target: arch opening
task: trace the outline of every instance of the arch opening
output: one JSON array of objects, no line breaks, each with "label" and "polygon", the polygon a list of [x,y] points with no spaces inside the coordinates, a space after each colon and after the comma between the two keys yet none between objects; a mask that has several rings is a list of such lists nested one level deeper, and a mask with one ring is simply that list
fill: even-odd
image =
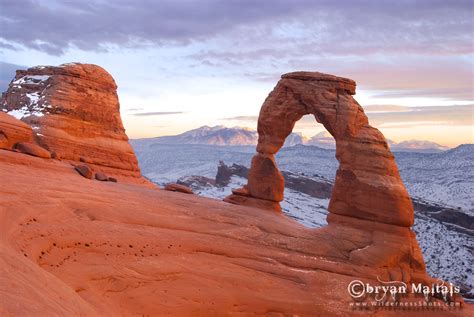
[{"label": "arch opening", "polygon": [[[303,116],[295,125],[291,134],[287,137],[284,147],[275,154],[276,163],[284,178],[284,198],[280,203],[282,212],[306,226],[312,228],[318,228],[327,225],[326,220],[335,174],[339,164],[335,157],[335,140],[322,124],[318,123],[314,115],[310,114]],[[294,137],[299,132],[299,138]]]}]

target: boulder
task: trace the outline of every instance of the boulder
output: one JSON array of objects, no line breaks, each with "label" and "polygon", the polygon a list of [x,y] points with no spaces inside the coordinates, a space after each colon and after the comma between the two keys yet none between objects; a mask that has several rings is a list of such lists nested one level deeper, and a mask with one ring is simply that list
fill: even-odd
[{"label": "boulder", "polygon": [[47,159],[51,159],[51,153],[47,150],[36,144],[32,143],[24,142],[20,142],[22,143],[17,143],[14,147],[17,151],[26,154],[38,157]]},{"label": "boulder", "polygon": [[163,188],[166,190],[171,191],[184,193],[189,194],[194,194],[192,190],[188,187],[184,185],[173,183],[169,183]]},{"label": "boulder", "polygon": [[107,175],[103,174],[105,173],[98,172],[96,173],[95,174],[95,179],[101,181],[108,181],[108,179]]},{"label": "boulder", "polygon": [[75,170],[82,176],[88,179],[93,179],[91,178],[95,175],[94,174],[92,170],[88,165],[84,164],[83,165],[79,165],[75,167]]}]

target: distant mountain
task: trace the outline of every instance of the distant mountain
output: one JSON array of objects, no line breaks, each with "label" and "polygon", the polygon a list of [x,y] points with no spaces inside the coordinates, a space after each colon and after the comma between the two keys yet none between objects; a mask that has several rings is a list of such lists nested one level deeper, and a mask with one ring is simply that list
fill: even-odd
[{"label": "distant mountain", "polygon": [[257,144],[258,136],[257,132],[249,129],[239,127],[229,128],[222,126],[216,126],[212,127],[206,126],[202,126],[202,127],[188,131],[178,135],[172,136],[166,136],[147,139],[146,140],[159,144],[196,144],[219,145],[253,145]]},{"label": "distant mountain", "polygon": [[[185,132],[181,134],[172,136],[165,136],[147,139],[136,140],[131,142],[145,142],[151,144],[190,144],[213,145],[256,145],[258,140],[258,135],[257,131],[241,127],[234,127],[230,128],[221,125],[212,127],[205,126]],[[294,132],[289,135],[285,142],[284,147],[294,146],[299,144],[315,146],[326,149],[335,149],[335,141],[331,134],[326,131],[322,131],[309,139],[305,138],[300,132]],[[398,143],[387,139],[387,141],[392,151],[397,152],[411,152],[434,153],[440,152],[450,149],[434,142],[419,140],[411,140]]]},{"label": "distant mountain", "polygon": [[410,140],[406,141],[403,141],[399,143],[395,143],[390,145],[392,150],[400,152],[405,151],[409,152],[412,151],[422,152],[433,153],[444,151],[449,149],[449,148],[441,145],[434,142],[421,140]]},{"label": "distant mountain", "polygon": [[303,133],[298,132],[291,133],[286,139],[284,145],[284,147],[293,146],[300,144],[304,144],[306,141],[306,140],[302,134]]},{"label": "distant mountain", "polygon": [[327,149],[335,149],[335,140],[332,135],[328,132],[326,131],[322,131],[309,139],[308,141],[303,144],[308,145],[312,145]]},{"label": "distant mountain", "polygon": [[[435,153],[445,151],[450,149],[434,142],[422,140],[412,140],[404,141],[397,143],[391,140],[387,139],[387,142],[393,152],[412,152]],[[301,144],[308,145],[312,145],[327,149],[335,149],[335,141],[331,134],[326,131],[322,131],[311,138],[306,142]]]},{"label": "distant mountain", "polygon": [[[172,136],[165,136],[146,139],[134,140],[131,142],[143,142],[155,144],[190,144],[213,145],[256,145],[258,140],[258,135],[257,131],[241,127],[234,127],[230,128],[221,125],[212,127],[205,126],[185,132],[181,134]],[[301,133],[291,133],[287,139],[284,146],[291,146],[304,143],[304,139]]]}]

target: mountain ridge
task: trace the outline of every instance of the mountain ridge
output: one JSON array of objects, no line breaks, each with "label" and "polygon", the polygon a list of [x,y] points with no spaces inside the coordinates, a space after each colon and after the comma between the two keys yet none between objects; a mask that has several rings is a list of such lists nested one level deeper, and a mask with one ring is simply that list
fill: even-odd
[{"label": "mountain ridge", "polygon": [[[146,142],[160,144],[196,144],[219,145],[256,145],[258,140],[258,132],[249,128],[236,126],[234,127],[227,127],[222,125],[212,126],[205,125],[201,127],[184,132],[180,134],[147,138],[132,139],[131,142]],[[435,153],[448,150],[451,148],[429,141],[412,139],[397,143],[391,140],[386,140],[392,151],[401,152],[412,152]],[[322,131],[310,138],[306,138],[299,132],[292,132],[286,139],[284,146],[286,147],[300,144],[305,145],[316,146],[327,149],[335,149],[335,139],[326,131]]]}]

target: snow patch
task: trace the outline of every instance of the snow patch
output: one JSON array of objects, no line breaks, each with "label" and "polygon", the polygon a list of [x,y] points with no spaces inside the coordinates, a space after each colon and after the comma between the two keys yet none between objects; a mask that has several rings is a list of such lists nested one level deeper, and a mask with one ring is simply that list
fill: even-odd
[{"label": "snow patch", "polygon": [[46,107],[50,108],[46,104],[40,105],[38,102],[40,98],[40,95],[37,91],[32,93],[27,93],[25,94],[28,99],[28,106],[24,106],[19,109],[15,109],[7,112],[7,114],[11,115],[17,119],[21,120],[22,118],[30,116],[34,116],[41,117],[45,115],[44,111]]},{"label": "snow patch", "polygon": [[29,115],[29,111],[27,107],[25,106],[23,106],[23,107],[19,109],[15,109],[7,112],[7,114],[8,114],[14,117],[19,120],[20,120],[24,117],[28,116]]},{"label": "snow patch", "polygon": [[[49,79],[51,77],[47,75],[26,75],[12,82],[13,85],[30,84],[38,84],[43,82]],[[21,88],[21,86],[18,86],[18,88]]]}]

